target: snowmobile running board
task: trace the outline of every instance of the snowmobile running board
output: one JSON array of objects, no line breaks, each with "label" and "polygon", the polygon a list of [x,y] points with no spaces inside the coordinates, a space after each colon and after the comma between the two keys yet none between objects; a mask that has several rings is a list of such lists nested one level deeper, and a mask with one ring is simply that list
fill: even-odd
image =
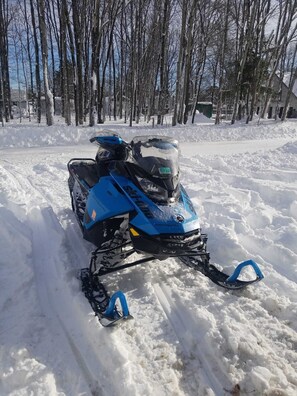
[{"label": "snowmobile running board", "polygon": [[[100,269],[96,274],[92,274],[90,268],[81,269],[80,276],[82,283],[82,289],[92,308],[95,314],[98,318],[102,326],[107,327],[117,325],[121,321],[134,318],[130,315],[126,298],[122,291],[117,291],[110,297],[104,286],[99,279],[102,276],[125,269],[150,261],[154,260],[154,257],[146,257],[142,259],[116,267]],[[265,277],[264,276],[256,262],[252,260],[245,261],[237,265],[232,275],[228,275],[216,268],[214,265],[208,264],[192,256],[180,256],[179,259],[188,266],[202,273],[210,279],[214,283],[228,290],[238,290],[261,280]],[[252,280],[242,280],[238,279],[243,268],[251,266],[256,274],[256,278]],[[119,300],[121,307],[120,311],[116,304]]]}]

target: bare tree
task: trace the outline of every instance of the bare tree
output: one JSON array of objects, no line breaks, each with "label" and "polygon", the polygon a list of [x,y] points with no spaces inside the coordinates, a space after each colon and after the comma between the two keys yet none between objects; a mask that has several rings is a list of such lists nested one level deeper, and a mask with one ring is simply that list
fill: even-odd
[{"label": "bare tree", "polygon": [[217,4],[204,0],[200,0],[198,4],[198,12],[199,24],[197,20],[194,32],[193,68],[193,99],[194,97],[192,108],[192,123],[194,123],[197,106],[200,97],[202,84],[205,74],[206,65],[210,63],[210,48],[215,39],[218,23],[221,23],[221,8],[217,6]]},{"label": "bare tree", "polygon": [[[83,67],[84,56],[83,49],[84,41],[86,37],[86,30],[85,19],[83,13],[79,10],[86,9],[86,0],[72,0],[73,29],[74,33],[75,51],[75,59],[74,68],[75,72],[74,76],[75,92],[75,98],[77,118],[77,124],[82,125],[84,120],[84,90]],[[69,35],[71,34],[70,25],[69,25]]]},{"label": "bare tree", "polygon": [[71,118],[70,95],[70,88],[69,69],[68,65],[66,40],[67,26],[67,2],[64,0],[62,0],[61,4],[60,25],[60,42],[61,64],[61,76],[63,89],[64,105],[64,109],[63,109],[65,120],[67,125],[71,125]]},{"label": "bare tree", "polygon": [[182,110],[182,105],[181,101],[182,95],[182,83],[183,67],[185,52],[186,38],[185,36],[186,32],[187,14],[188,0],[182,0],[182,6],[181,13],[182,11],[181,26],[180,38],[179,45],[179,52],[177,64],[176,69],[176,90],[175,99],[174,112],[172,121],[172,125],[175,126],[177,122],[182,123],[179,115]]},{"label": "bare tree", "polygon": [[269,53],[270,73],[266,85],[266,92],[265,96],[263,109],[262,114],[262,119],[266,116],[271,99],[272,95],[272,85],[274,77],[279,66],[281,58],[286,51],[290,42],[291,42],[295,35],[297,30],[296,17],[297,19],[297,0],[278,0],[279,10],[279,14],[277,26],[271,46]]},{"label": "bare tree", "polygon": [[241,29],[240,42],[240,53],[235,84],[236,89],[235,93],[231,123],[234,124],[238,114],[239,106],[239,101],[241,98],[241,91],[243,75],[249,52],[251,51],[253,42],[255,25],[256,21],[257,9],[259,2],[255,0],[245,0],[243,4],[242,15]]},{"label": "bare tree", "polygon": [[[30,80],[29,91],[31,100],[33,100],[34,90],[34,76],[33,71],[32,52],[30,42],[31,36],[31,32],[28,13],[27,6],[27,1],[23,0],[24,8],[24,16],[26,32],[26,50],[28,62],[29,72],[29,82]],[[31,120],[31,112],[29,108],[29,120]],[[28,90],[27,92],[27,98],[28,96]]]},{"label": "bare tree", "polygon": [[35,12],[35,7],[34,0],[30,0],[31,19],[32,23],[33,33],[34,42],[35,58],[35,73],[36,87],[37,93],[36,104],[37,122],[40,123],[41,121],[41,84],[39,56],[39,45],[38,34],[36,25]]},{"label": "bare tree", "polygon": [[[51,125],[53,121],[52,112],[56,94],[62,97],[62,113],[67,124],[71,123],[71,103],[74,98],[75,120],[76,125],[83,125],[89,113],[89,124],[104,123],[107,112],[110,118],[123,117],[131,125],[143,115],[148,122],[152,116],[157,116],[157,122],[161,125],[166,112],[173,110],[172,124],[187,123],[190,114],[193,123],[198,101],[212,100],[217,106],[216,123],[221,119],[220,110],[224,103],[233,103],[232,123],[246,114],[246,123],[252,119],[260,100],[264,105],[263,114],[267,112],[271,95],[273,79],[276,71],[283,72],[285,67],[284,60],[288,47],[296,35],[297,0],[157,0],[15,0],[24,18],[20,23],[23,34],[15,43],[22,62],[17,68],[22,72],[32,99],[37,95],[37,121],[41,121],[41,94],[45,94],[47,123]],[[11,5],[8,0],[0,0],[0,73],[1,109],[3,117],[10,120],[10,82],[9,69],[12,63],[8,56],[8,37],[12,37],[16,24],[9,24],[11,16],[17,21],[18,16],[9,12]],[[274,13],[279,16],[276,28],[269,32],[267,27]],[[14,61],[13,67],[15,76],[17,66]],[[44,88],[40,87],[43,79]]]},{"label": "bare tree", "polygon": [[0,66],[0,118],[2,126],[4,126],[4,113],[3,115],[4,110],[3,103],[4,105],[3,94],[3,87],[2,76],[1,63]]},{"label": "bare tree", "polygon": [[2,97],[1,95],[0,100],[2,99],[3,104],[2,107],[2,113],[4,115],[6,122],[9,122],[11,115],[11,106],[10,83],[9,63],[8,58],[8,27],[11,20],[11,16],[9,14],[8,0],[0,0],[0,62]]},{"label": "bare tree", "polygon": [[95,126],[96,102],[98,91],[98,84],[97,80],[99,67],[99,59],[98,59],[101,47],[101,40],[103,32],[103,23],[106,10],[105,0],[101,6],[99,0],[94,0],[94,5],[92,18],[91,23],[91,47],[92,53],[91,58],[90,81],[90,90],[89,113],[89,126]]},{"label": "bare tree", "polygon": [[259,5],[257,12],[256,20],[255,35],[253,51],[254,55],[253,60],[252,71],[253,77],[250,86],[250,106],[249,111],[247,115],[246,123],[252,120],[255,113],[255,108],[259,98],[261,87],[265,79],[265,75],[267,72],[269,66],[265,56],[270,45],[273,35],[271,34],[266,37],[265,32],[267,23],[273,14],[275,9],[271,5],[271,0],[263,0]]},{"label": "bare tree", "polygon": [[225,73],[225,64],[226,52],[227,40],[228,30],[229,18],[230,2],[231,1],[227,0],[227,2],[223,18],[223,24],[224,28],[222,32],[222,36],[223,38],[221,46],[218,60],[219,68],[219,87],[216,112],[215,124],[219,124],[221,119],[221,114],[222,102],[223,92]]},{"label": "bare tree", "polygon": [[44,89],[45,97],[46,113],[46,117],[47,125],[49,126],[53,125],[54,121],[53,116],[54,111],[53,100],[53,96],[49,86],[48,58],[47,30],[46,26],[45,17],[46,16],[45,9],[45,0],[37,0],[38,9],[39,25],[41,44],[42,55],[43,73]]},{"label": "bare tree", "polygon": [[162,7],[162,12],[161,27],[160,31],[161,35],[160,39],[161,43],[160,54],[160,87],[159,91],[158,112],[158,124],[163,124],[163,117],[166,112],[166,105],[168,101],[168,54],[169,24],[170,18],[171,4],[170,0],[164,0]]}]

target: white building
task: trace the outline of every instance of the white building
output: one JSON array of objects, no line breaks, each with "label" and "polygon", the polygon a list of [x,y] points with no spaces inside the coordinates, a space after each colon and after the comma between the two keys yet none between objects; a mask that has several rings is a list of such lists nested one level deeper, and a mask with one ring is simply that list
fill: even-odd
[{"label": "white building", "polygon": [[[282,82],[280,78],[276,73],[273,82],[273,89],[275,93],[274,97],[271,101],[270,106],[268,110],[268,118],[273,118],[276,112],[280,118],[282,115],[289,88],[290,79],[291,73],[285,73],[283,80]],[[290,97],[289,105],[287,114],[287,118],[297,118],[297,80],[296,78]]]}]

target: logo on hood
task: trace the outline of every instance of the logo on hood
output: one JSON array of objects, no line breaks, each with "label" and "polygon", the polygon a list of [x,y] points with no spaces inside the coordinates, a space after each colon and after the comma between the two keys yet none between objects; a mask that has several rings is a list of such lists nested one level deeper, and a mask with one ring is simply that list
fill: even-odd
[{"label": "logo on hood", "polygon": [[176,217],[176,221],[180,223],[182,223],[184,221],[184,217],[180,214],[177,214]]}]

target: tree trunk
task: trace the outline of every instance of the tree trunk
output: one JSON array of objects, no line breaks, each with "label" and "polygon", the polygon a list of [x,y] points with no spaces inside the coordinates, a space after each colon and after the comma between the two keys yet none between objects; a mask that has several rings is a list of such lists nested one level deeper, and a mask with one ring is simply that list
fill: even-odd
[{"label": "tree trunk", "polygon": [[8,22],[7,7],[7,1],[3,0],[0,0],[0,64],[2,80],[2,89],[3,109],[4,115],[6,122],[9,122],[11,115],[11,106],[10,83],[9,65],[8,58],[8,26],[9,20]]},{"label": "tree trunk", "polygon": [[81,15],[81,11],[79,8],[80,3],[76,0],[72,0],[73,23],[76,54],[76,61],[74,65],[75,69],[75,73],[74,82],[76,89],[76,108],[78,113],[77,116],[78,124],[83,126],[84,116],[84,91],[83,68],[83,58],[84,60],[83,51],[83,45],[85,34],[85,29],[83,17]]},{"label": "tree trunk", "polygon": [[71,110],[70,106],[69,83],[68,67],[67,56],[66,39],[67,17],[67,4],[65,0],[62,0],[61,9],[60,22],[60,40],[61,62],[61,71],[60,69],[61,74],[63,91],[63,97],[64,107],[63,116],[65,117],[65,121],[67,125],[71,125]]},{"label": "tree trunk", "polygon": [[38,5],[39,27],[40,31],[41,47],[42,53],[43,75],[44,83],[45,97],[46,113],[46,117],[47,125],[49,126],[53,125],[54,121],[53,116],[53,96],[51,92],[49,87],[48,64],[48,53],[47,34],[47,30],[45,20],[45,4],[44,0],[38,0],[37,5]]},{"label": "tree trunk", "polygon": [[4,119],[4,110],[3,105],[4,103],[3,96],[4,98],[3,91],[2,75],[1,68],[1,62],[0,65],[0,118],[2,126],[3,128],[5,124]]},{"label": "tree trunk", "polygon": [[36,106],[37,122],[40,123],[41,121],[41,80],[40,76],[39,57],[39,45],[37,35],[36,23],[35,18],[34,5],[33,0],[30,0],[30,4],[31,16],[33,31],[34,42],[35,56],[35,71],[36,87],[37,91]]},{"label": "tree trunk", "polygon": [[242,27],[246,26],[246,30],[242,32],[242,43],[243,48],[239,60],[239,65],[236,80],[236,89],[232,115],[231,124],[234,124],[237,116],[240,104],[239,101],[241,99],[242,89],[242,83],[243,73],[249,51],[250,51],[253,40],[254,29],[255,25],[257,7],[256,3],[252,4],[248,1],[246,1],[243,11],[243,20]]},{"label": "tree trunk", "polygon": [[164,0],[164,4],[162,21],[161,28],[161,42],[160,65],[160,85],[158,107],[158,119],[157,124],[163,124],[163,117],[166,112],[166,103],[168,99],[168,69],[167,65],[168,59],[168,34],[169,30],[170,8],[170,0]]},{"label": "tree trunk", "polygon": [[178,119],[178,115],[180,112],[180,100],[182,84],[182,75],[184,54],[185,48],[184,50],[185,44],[185,36],[187,16],[187,1],[183,0],[182,7],[182,21],[180,38],[179,49],[179,53],[177,65],[177,69],[176,86],[175,98],[174,111],[172,122],[172,126],[174,126],[179,122],[182,120]]},{"label": "tree trunk", "polygon": [[[33,73],[32,58],[30,40],[30,34],[29,36],[30,31],[30,27],[27,12],[27,2],[28,1],[24,0],[24,11],[25,15],[26,33],[26,42],[27,54],[29,63],[30,77],[30,90],[29,88],[31,102],[33,100],[34,92],[34,78]],[[31,121],[31,111],[29,107],[29,121]],[[27,92],[27,96],[28,98],[28,94]]]},{"label": "tree trunk", "polygon": [[227,42],[228,26],[229,22],[228,19],[230,3],[230,0],[228,0],[227,3],[225,10],[224,23],[223,39],[219,60],[219,90],[217,103],[216,114],[215,123],[216,125],[220,123],[221,119],[221,115],[223,96],[224,73],[225,66],[224,62]]}]

